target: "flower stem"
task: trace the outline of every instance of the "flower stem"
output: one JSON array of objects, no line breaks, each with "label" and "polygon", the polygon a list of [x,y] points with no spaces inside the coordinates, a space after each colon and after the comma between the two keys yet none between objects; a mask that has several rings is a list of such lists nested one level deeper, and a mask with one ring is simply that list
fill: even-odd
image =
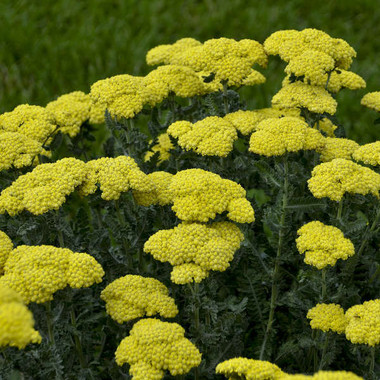
[{"label": "flower stem", "polygon": [[87,368],[87,365],[86,360],[84,356],[82,346],[78,335],[76,331],[77,329],[76,319],[75,312],[73,307],[72,305],[70,312],[71,324],[74,330],[73,334],[76,348],[79,358],[80,364],[82,368]]},{"label": "flower stem", "polygon": [[324,343],[319,366],[319,370],[322,370],[325,363],[324,362],[324,358],[327,350],[329,339],[329,333],[327,332],[325,333],[324,334]]},{"label": "flower stem", "polygon": [[276,304],[278,292],[278,280],[280,265],[280,259],[282,251],[282,247],[285,233],[285,227],[286,211],[288,200],[288,165],[287,156],[285,156],[284,161],[284,183],[283,188],[282,207],[280,223],[279,235],[277,251],[275,262],[275,266],[272,281],[270,308],[269,316],[263,342],[261,347],[260,354],[260,360],[264,360],[263,359],[268,338],[270,334],[274,320],[274,315]]},{"label": "flower stem", "polygon": [[47,324],[48,334],[49,340],[51,345],[55,345],[54,335],[53,326],[52,315],[51,306],[51,302],[49,301],[45,303],[46,310],[46,314]]},{"label": "flower stem", "polygon": [[343,201],[342,199],[339,203],[338,207],[337,216],[337,220],[340,221],[341,221],[343,206]]},{"label": "flower stem", "polygon": [[374,374],[375,362],[375,349],[376,349],[374,345],[372,348],[371,346],[371,354],[370,367],[369,371],[370,375],[373,375]]},{"label": "flower stem", "polygon": [[326,274],[326,268],[323,268],[321,272],[321,289],[322,287],[321,301],[324,302],[326,300],[327,294]]},{"label": "flower stem", "polygon": [[223,91],[224,97],[223,95],[224,103],[224,108],[225,114],[228,114],[229,110],[228,100],[227,89],[227,84],[225,81],[223,84]]}]

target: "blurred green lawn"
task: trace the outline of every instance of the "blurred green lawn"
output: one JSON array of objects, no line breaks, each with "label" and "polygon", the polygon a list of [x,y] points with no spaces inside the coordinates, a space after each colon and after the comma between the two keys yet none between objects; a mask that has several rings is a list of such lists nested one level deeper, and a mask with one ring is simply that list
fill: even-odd
[{"label": "blurred green lawn", "polygon": [[[11,110],[20,103],[44,105],[59,95],[75,90],[88,92],[91,84],[100,79],[122,73],[142,75],[150,69],[145,63],[145,53],[158,44],[171,43],[180,38],[190,36],[202,41],[223,36],[236,39],[249,38],[262,42],[273,32],[283,29],[300,29],[311,27],[324,30],[332,36],[346,39],[356,50],[358,55],[351,69],[363,76],[367,83],[367,89],[359,91],[344,90],[337,96],[340,104],[337,116],[346,129],[349,137],[363,143],[380,139],[380,125],[374,125],[373,121],[378,117],[377,113],[360,106],[360,99],[366,92],[380,90],[380,65],[378,61],[380,46],[380,0],[313,1],[303,0],[229,0],[182,1],[160,0],[39,0],[1,0],[0,5],[0,113]],[[262,71],[269,80],[260,88],[243,89],[250,107],[262,107],[270,104],[271,97],[281,86],[284,64],[273,57],[267,70]]]}]

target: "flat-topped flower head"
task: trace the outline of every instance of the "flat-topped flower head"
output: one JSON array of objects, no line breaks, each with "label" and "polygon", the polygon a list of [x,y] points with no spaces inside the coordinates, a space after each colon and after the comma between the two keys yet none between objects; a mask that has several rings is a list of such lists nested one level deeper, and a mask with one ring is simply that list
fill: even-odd
[{"label": "flat-topped flower head", "polygon": [[357,148],[353,153],[352,156],[356,161],[360,161],[366,164],[374,166],[379,166],[380,164],[380,141],[377,141],[373,143],[366,144]]},{"label": "flat-topped flower head", "polygon": [[332,303],[333,304],[322,304],[317,305],[309,310],[307,314],[307,318],[310,319],[310,325],[312,329],[316,329],[321,330],[325,332],[332,331],[340,334],[344,332],[347,324],[343,308],[340,305]]},{"label": "flat-topped flower head", "polygon": [[365,106],[378,112],[380,112],[380,91],[374,91],[376,92],[372,92],[365,94],[361,100],[361,105]]},{"label": "flat-topped flower head", "polygon": [[81,125],[90,118],[91,102],[90,96],[80,91],[76,91],[62,95],[55,100],[47,104],[46,109],[48,111],[53,115],[56,123],[59,127],[59,131],[72,137],[76,136],[79,133]]},{"label": "flat-topped flower head", "polygon": [[275,380],[281,378],[282,374],[284,374],[280,368],[276,365],[267,361],[257,360],[240,357],[230,359],[220,363],[216,366],[216,373],[221,374],[230,379],[239,378],[243,375],[246,380]]},{"label": "flat-topped flower head", "polygon": [[106,107],[112,117],[116,117],[117,119],[126,118],[132,118],[142,110],[143,106],[151,101],[151,96],[149,91],[144,84],[144,79],[140,77],[122,74],[95,82],[91,87],[90,98],[95,105],[99,104],[100,107]]},{"label": "flat-topped flower head", "polygon": [[233,150],[233,142],[238,139],[236,129],[232,123],[218,116],[210,116],[193,124],[186,121],[179,121],[170,125],[167,131],[168,134],[178,139],[178,145],[187,150],[194,150],[196,153],[207,156],[214,156],[225,157]]},{"label": "flat-topped flower head", "polygon": [[228,268],[233,258],[235,251],[239,248],[244,236],[240,230],[235,224],[228,222],[219,222],[208,225],[197,223],[182,223],[170,230],[161,230],[151,236],[144,246],[144,251],[150,253],[157,260],[164,262],[168,262],[174,266],[172,274],[172,281],[178,284],[182,284],[192,282],[199,282],[208,276],[210,270],[224,271]]},{"label": "flat-topped flower head", "polygon": [[328,226],[318,221],[314,221],[306,224],[300,228],[297,232],[299,236],[296,240],[297,248],[300,254],[305,254],[304,262],[307,264],[314,266],[318,269],[322,269],[328,265],[334,266],[338,259],[346,260],[349,257],[354,255],[355,251],[353,244],[349,239],[345,238],[343,232],[339,229],[333,226]]},{"label": "flat-topped flower head", "polygon": [[85,165],[85,169],[86,175],[79,189],[80,194],[87,195],[95,193],[99,185],[99,187],[102,193],[101,197],[106,200],[115,200],[119,199],[122,192],[126,192],[131,189],[145,192],[154,191],[154,186],[147,175],[140,170],[133,158],[126,156],[119,156],[115,158],[103,157],[99,159],[88,161]]},{"label": "flat-topped flower head", "polygon": [[228,211],[227,217],[239,223],[250,223],[254,221],[254,211],[249,201],[245,197],[247,192],[238,184],[230,180],[221,178],[219,175],[200,169],[190,169],[181,171],[174,175],[170,183],[168,190],[171,195],[173,204],[172,209],[176,214],[178,218],[184,221],[194,221],[205,222],[216,217],[216,215]]},{"label": "flat-topped flower head", "polygon": [[11,239],[9,238],[7,234],[0,230],[0,274],[3,274],[3,269],[6,261],[10,253],[13,249],[13,243]]},{"label": "flat-topped flower head", "polygon": [[351,372],[345,371],[320,371],[310,376],[298,374],[293,375],[287,374],[282,375],[277,379],[281,380],[364,380],[364,378],[360,377],[355,374]]},{"label": "flat-topped flower head", "polygon": [[364,167],[349,160],[339,158],[316,166],[312,172],[312,176],[308,181],[308,186],[314,197],[319,198],[327,197],[335,201],[340,201],[346,192],[353,194],[372,194],[376,197],[379,197],[380,185],[380,175],[368,168]]},{"label": "flat-topped flower head", "polygon": [[350,160],[352,159],[352,154],[359,148],[359,144],[352,140],[344,138],[328,137],[324,140],[325,144],[316,150],[321,154],[319,159],[323,162],[333,161],[333,159],[340,158]]},{"label": "flat-topped flower head", "polygon": [[29,343],[40,343],[42,338],[38,331],[34,330],[34,321],[32,313],[27,308],[24,304],[21,297],[13,290],[6,285],[0,284],[0,347],[12,346],[23,350]]},{"label": "flat-topped flower head", "polygon": [[1,153],[0,160],[0,171],[8,169],[12,167],[19,168],[30,166],[35,163],[36,158],[39,154],[44,155],[49,155],[43,148],[41,142],[30,138],[23,134],[16,132],[8,132],[0,131],[0,149]]},{"label": "flat-topped flower head", "polygon": [[0,197],[0,214],[7,212],[12,216],[17,214],[24,210],[28,211],[35,215],[39,215],[51,210],[57,210],[66,200],[66,196],[73,192],[78,185],[82,183],[86,173],[85,167],[85,163],[75,158],[64,158],[54,163],[40,164],[33,171],[19,177],[7,188],[2,191]]},{"label": "flat-topped flower head", "polygon": [[360,305],[356,305],[348,309],[345,315],[348,323],[345,332],[347,339],[356,344],[365,344],[371,346],[380,345],[380,299],[373,300],[367,301]]},{"label": "flat-topped flower head", "polygon": [[145,316],[151,316],[158,314],[165,318],[174,318],[178,313],[178,309],[175,304],[174,299],[169,296],[169,292],[166,286],[159,281],[153,278],[148,278],[136,275],[128,275],[115,280],[104,289],[101,294],[101,299],[106,302],[106,309],[108,314],[119,323],[121,323]]},{"label": "flat-topped flower head", "polygon": [[120,367],[125,363],[130,364],[130,373],[134,380],[162,379],[164,375],[164,371],[168,370],[172,376],[174,376],[188,373],[193,367],[197,367],[201,361],[201,354],[194,344],[184,336],[185,331],[181,326],[176,323],[163,322],[157,319],[147,318],[149,319],[143,319],[134,324],[129,336],[122,340],[115,353],[116,362]]},{"label": "flat-topped flower head", "polygon": [[299,117],[284,117],[282,118],[269,118],[262,121],[256,126],[256,131],[250,136],[250,145],[249,150],[254,153],[269,156],[277,156],[282,155],[288,152],[296,152],[302,150],[311,150],[320,149],[324,144],[324,138],[318,130],[308,127],[308,124]]},{"label": "flat-topped flower head", "polygon": [[336,100],[322,87],[309,85],[299,81],[297,81],[284,87],[276,94],[272,98],[272,107],[281,109],[288,108],[305,108],[312,112],[320,114],[327,113],[332,115],[336,113],[337,104]]},{"label": "flat-topped flower head", "polygon": [[37,141],[41,143],[50,142],[50,137],[56,129],[55,121],[53,115],[44,108],[39,106],[24,104],[16,107],[13,111],[4,113],[5,114],[0,115],[0,131],[9,132],[16,132],[24,135],[29,138]]},{"label": "flat-topped flower head", "polygon": [[151,147],[149,151],[147,151],[144,157],[144,161],[149,161],[154,154],[158,152],[159,153],[158,160],[158,165],[167,160],[170,158],[170,150],[174,148],[174,146],[171,141],[169,136],[167,133],[163,133],[157,137],[157,143]]},{"label": "flat-topped flower head", "polygon": [[22,245],[11,251],[5,264],[4,269],[4,274],[0,279],[0,283],[9,287],[18,293],[26,304],[32,302],[41,303],[52,300],[55,292],[68,286],[75,288],[88,287],[95,283],[101,282],[104,275],[104,271],[98,262],[91,256],[85,253],[77,253],[65,248],[59,248],[52,246],[43,245],[39,246],[26,246]]}]

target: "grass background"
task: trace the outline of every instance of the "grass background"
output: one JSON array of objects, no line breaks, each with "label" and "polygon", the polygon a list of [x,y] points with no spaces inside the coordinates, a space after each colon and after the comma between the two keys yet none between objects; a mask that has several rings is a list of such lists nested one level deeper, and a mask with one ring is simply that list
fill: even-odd
[{"label": "grass background", "polygon": [[[367,89],[358,91],[343,90],[338,96],[339,106],[337,117],[344,126],[348,136],[362,143],[370,142],[380,139],[380,125],[372,124],[379,114],[360,106],[360,99],[366,92],[380,90],[380,65],[378,60],[380,48],[380,0],[317,1],[299,0],[222,0],[187,1],[163,0],[57,0],[53,1],[1,0],[0,5],[0,113],[11,110],[16,106],[23,103],[43,105],[60,95],[75,90],[89,91],[90,85],[99,79],[123,73],[143,75],[150,71],[145,62],[145,54],[151,48],[159,44],[172,43],[180,38],[190,36],[203,41],[211,38],[226,37],[238,39],[249,38],[262,42],[273,32],[283,29],[301,29],[311,27],[323,30],[335,37],[343,38],[355,48],[358,54],[351,69],[367,80]],[[273,94],[280,88],[285,64],[272,57],[268,69],[261,72],[269,79],[261,88],[242,89],[250,108],[268,106]]]}]

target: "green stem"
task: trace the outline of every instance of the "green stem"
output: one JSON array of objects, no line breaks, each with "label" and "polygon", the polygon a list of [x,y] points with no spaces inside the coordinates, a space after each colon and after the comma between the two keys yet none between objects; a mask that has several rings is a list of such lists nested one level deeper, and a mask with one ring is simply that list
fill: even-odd
[{"label": "green stem", "polygon": [[327,298],[327,292],[326,275],[326,268],[323,268],[321,272],[322,276],[321,283],[322,284],[321,289],[322,287],[321,301],[324,302]]},{"label": "green stem", "polygon": [[277,252],[275,262],[275,266],[272,281],[270,308],[269,316],[263,342],[261,347],[260,354],[260,360],[263,360],[264,355],[267,342],[269,335],[271,331],[274,320],[274,315],[276,304],[278,292],[278,280],[280,265],[280,260],[282,251],[282,247],[285,234],[286,209],[288,201],[288,166],[287,155],[284,158],[284,183],[283,188],[282,207],[280,223],[279,236]]},{"label": "green stem", "polygon": [[338,221],[341,221],[343,206],[343,201],[342,199],[339,203],[338,207],[337,218]]},{"label": "green stem", "polygon": [[80,364],[82,368],[87,368],[87,363],[85,358],[80,340],[76,330],[77,330],[76,318],[75,313],[73,306],[72,306],[70,311],[71,323],[72,326],[74,330],[73,334],[77,353],[78,353]]},{"label": "green stem", "polygon": [[380,210],[378,210],[377,214],[374,221],[369,229],[367,228],[366,232],[365,232],[363,240],[358,252],[357,251],[357,255],[358,260],[363,251],[367,243],[371,232],[375,229],[380,218]]},{"label": "green stem", "polygon": [[372,376],[374,374],[375,364],[375,351],[376,349],[374,345],[372,348],[371,346],[371,354],[370,367],[369,372]]},{"label": "green stem", "polygon": [[55,345],[54,335],[53,326],[52,315],[51,306],[51,302],[49,301],[45,303],[46,310],[46,314],[47,324],[48,334],[49,340],[51,345]]},{"label": "green stem", "polygon": [[[115,200],[114,202],[117,216],[119,223],[123,230],[126,226],[126,222],[124,216],[121,211],[119,205],[119,200]],[[128,256],[129,248],[129,244],[127,240],[122,235],[122,241],[126,256],[127,254]],[[123,232],[124,234],[124,231]]]},{"label": "green stem", "polygon": [[318,369],[321,370],[323,369],[324,363],[324,358],[328,347],[329,337],[329,333],[327,332],[323,335],[325,336],[323,348],[320,362],[319,367]]},{"label": "green stem", "polygon": [[229,110],[228,99],[227,91],[228,87],[227,89],[227,84],[225,81],[223,84],[223,91],[224,97],[223,95],[224,103],[224,108],[225,114],[228,114]]},{"label": "green stem", "polygon": [[[63,248],[65,247],[64,240],[64,238],[62,232],[60,228],[57,228],[58,239],[60,247]],[[58,227],[59,223],[60,213],[58,209],[56,212],[56,224]]]}]

